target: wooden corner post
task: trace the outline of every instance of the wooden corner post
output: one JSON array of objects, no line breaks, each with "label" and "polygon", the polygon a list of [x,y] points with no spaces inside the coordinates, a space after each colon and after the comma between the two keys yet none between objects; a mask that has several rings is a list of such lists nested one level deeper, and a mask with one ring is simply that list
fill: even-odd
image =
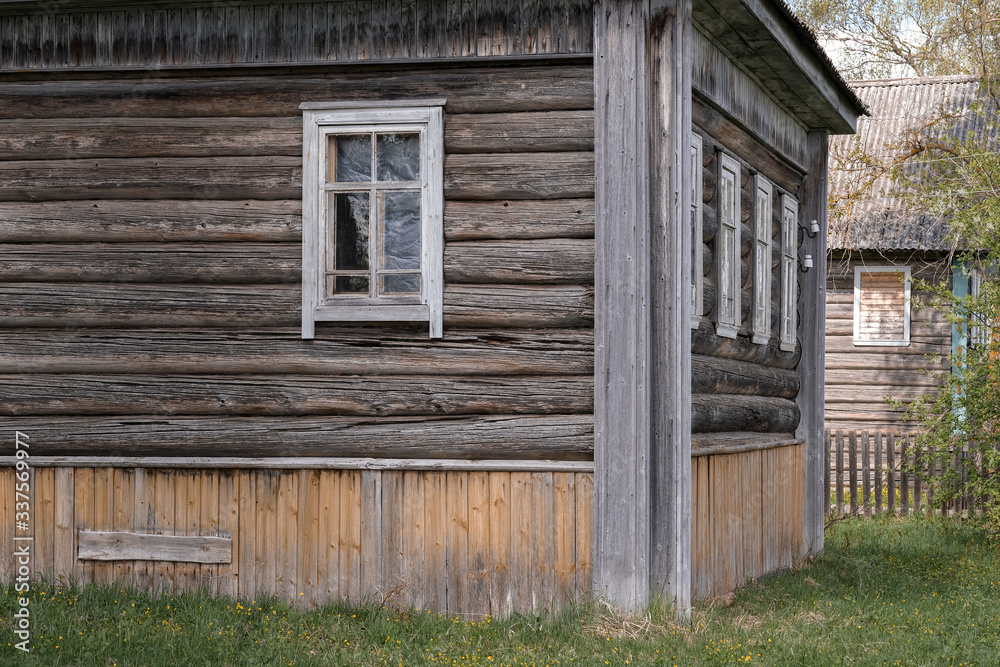
[{"label": "wooden corner post", "polygon": [[801,346],[801,356],[798,368],[800,387],[797,402],[801,417],[795,436],[805,442],[804,519],[804,546],[808,553],[821,552],[824,545],[825,506],[829,503],[829,489],[825,487],[824,421],[826,276],[827,258],[827,179],[828,131],[814,130],[808,133],[809,164],[801,192],[801,226],[808,230],[813,220],[819,222],[819,231],[813,238],[803,232],[799,261],[807,254],[813,257],[813,267],[800,276],[798,336]]},{"label": "wooden corner post", "polygon": [[639,609],[658,597],[675,604],[680,614],[687,614],[690,603],[691,416],[690,295],[691,232],[687,212],[690,206],[691,52],[691,0],[601,0],[595,8],[595,145],[596,158],[594,583],[596,594],[625,609]]}]

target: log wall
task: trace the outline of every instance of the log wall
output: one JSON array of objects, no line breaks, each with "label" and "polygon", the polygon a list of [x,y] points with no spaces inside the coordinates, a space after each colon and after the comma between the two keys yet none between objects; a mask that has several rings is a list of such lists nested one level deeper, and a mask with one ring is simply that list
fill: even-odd
[{"label": "log wall", "polygon": [[[780,192],[798,195],[804,175],[775,149],[760,142],[746,127],[699,95],[695,95],[692,105],[695,132],[702,136],[703,223],[704,298],[701,324],[692,333],[692,429],[700,441],[709,442],[713,433],[726,440],[726,434],[739,433],[753,441],[768,442],[771,435],[792,433],[801,416],[795,402],[800,389],[796,371],[801,350],[783,351],[779,348],[781,223]],[[715,302],[718,278],[715,257],[718,210],[717,182],[718,154],[722,151],[735,156],[741,163],[741,206],[742,324],[735,340],[715,335]],[[771,314],[771,339],[765,344],[751,343],[752,262],[754,193],[754,175],[757,171],[764,175],[773,183]]]},{"label": "log wall", "polygon": [[[37,467],[32,470],[33,572],[83,584],[117,582],[160,593],[199,589],[253,599],[276,594],[294,604],[309,606],[337,599],[456,613],[504,615],[559,608],[569,602],[581,602],[590,590],[592,472],[534,472],[319,469],[174,469],[103,467]],[[78,558],[79,531],[223,537],[231,539],[231,562],[199,563],[182,560],[95,560]],[[11,545],[14,523],[14,469],[0,467],[0,544]],[[12,557],[0,559],[0,581],[11,581],[15,565]]]},{"label": "log wall", "polygon": [[[0,295],[9,306],[0,317],[0,377],[15,398],[0,405],[0,424],[34,436],[39,454],[274,456],[278,455],[591,459],[593,446],[593,70],[587,62],[561,64],[434,67],[416,64],[363,72],[346,68],[288,74],[164,74],[153,79],[121,72],[112,78],[57,75],[33,84],[0,77],[0,265]],[[299,339],[301,263],[301,101],[427,97],[445,97],[444,340],[430,341],[423,327],[321,324],[313,342]]]},{"label": "log wall", "polygon": [[852,256],[840,253],[832,255],[828,271],[826,345],[825,425],[827,429],[911,431],[917,427],[915,423],[902,419],[904,411],[887,404],[886,397],[892,397],[908,402],[940,386],[940,375],[950,370],[948,356],[951,352],[952,328],[941,311],[931,307],[917,307],[924,295],[914,287],[911,291],[910,342],[908,346],[855,346],[853,342],[854,302],[854,267],[860,265],[894,265],[911,267],[911,279],[921,278],[935,283],[951,275],[949,260],[904,253],[883,256],[856,253]]},{"label": "log wall", "polygon": [[803,537],[804,445],[799,444],[745,452],[696,457],[692,458],[692,598],[703,599],[719,595],[745,583],[749,579],[790,567],[807,552]]}]

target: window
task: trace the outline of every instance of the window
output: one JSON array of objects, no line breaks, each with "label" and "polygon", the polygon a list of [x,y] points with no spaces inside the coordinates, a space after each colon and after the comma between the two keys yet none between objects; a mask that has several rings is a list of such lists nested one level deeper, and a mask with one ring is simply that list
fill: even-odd
[{"label": "window", "polygon": [[302,338],[314,338],[315,321],[362,322],[427,321],[432,338],[442,337],[442,318],[443,100],[424,100],[409,102],[382,102],[378,108],[363,104],[303,103],[303,287]]},{"label": "window", "polygon": [[690,211],[691,221],[692,262],[691,287],[692,311],[691,324],[692,328],[698,328],[703,310],[703,286],[704,282],[703,257],[703,237],[702,200],[703,196],[702,169],[702,139],[700,135],[692,133],[690,140],[691,180],[691,207]]},{"label": "window", "polygon": [[755,208],[754,267],[752,341],[756,344],[767,344],[770,338],[771,316],[771,245],[772,223],[772,185],[764,176],[757,174],[755,178]]},{"label": "window", "polygon": [[731,157],[720,153],[719,158],[718,199],[718,216],[719,224],[715,246],[718,279],[716,311],[716,332],[718,336],[736,338],[741,322],[741,281],[740,196],[739,192],[741,181],[739,163]]},{"label": "window", "polygon": [[910,314],[910,268],[889,266],[856,266],[854,288],[854,345],[908,346],[909,342]]},{"label": "window", "polygon": [[781,237],[782,241],[781,270],[781,286],[780,301],[781,311],[779,345],[780,349],[786,351],[794,351],[796,344],[798,281],[797,250],[798,242],[798,201],[790,194],[781,194]]}]

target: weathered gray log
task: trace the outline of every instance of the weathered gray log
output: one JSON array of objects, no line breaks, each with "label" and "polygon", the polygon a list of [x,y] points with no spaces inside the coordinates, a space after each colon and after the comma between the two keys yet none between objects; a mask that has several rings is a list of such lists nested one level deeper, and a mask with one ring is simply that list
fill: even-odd
[{"label": "weathered gray log", "polygon": [[589,415],[533,417],[507,416],[448,418],[367,418],[329,417],[274,418],[170,418],[140,417],[0,418],[0,428],[31,434],[32,456],[70,456],[74,455],[141,456],[368,456],[402,458],[462,458],[587,460],[593,457],[593,417]]},{"label": "weathered gray log", "polygon": [[0,161],[0,199],[13,201],[104,199],[290,199],[301,196],[302,158],[281,156],[220,158],[101,158],[74,160]]},{"label": "weathered gray log", "polygon": [[269,201],[253,200],[216,201],[206,200],[96,200],[37,202],[0,202],[0,242],[12,243],[165,242],[209,242],[232,241],[301,243],[301,193],[294,199]]},{"label": "weathered gray log", "polygon": [[743,361],[693,354],[692,359],[692,376],[691,391],[695,394],[739,394],[777,397],[794,399],[799,392],[799,383],[795,371]]},{"label": "weathered gray log", "polygon": [[444,212],[444,230],[446,240],[572,238],[594,238],[594,199],[558,199],[551,200],[471,201],[446,201]]},{"label": "weathered gray log", "polygon": [[593,414],[593,380],[591,376],[450,377],[430,376],[393,376],[341,377],[246,375],[232,377],[177,375],[0,375],[0,393],[6,397],[0,405],[0,416],[78,415],[263,416],[394,416],[500,414]]},{"label": "weathered gray log", "polygon": [[97,532],[80,530],[78,534],[78,549],[76,557],[81,560],[112,561],[122,561],[143,560],[177,562],[215,563],[232,563],[232,538],[211,536],[142,534],[123,532]]},{"label": "weathered gray log", "polygon": [[[885,370],[915,370],[919,368],[924,368],[932,370],[950,368],[950,363],[946,355],[940,358],[911,354],[898,354],[899,348],[891,348],[893,353],[886,353],[884,348],[880,347],[868,348],[871,353],[861,354],[854,352],[827,352],[825,356],[826,366],[832,369],[847,369],[877,372]],[[865,348],[856,348],[860,350]]]},{"label": "weathered gray log", "polygon": [[730,431],[742,431],[772,433],[783,433],[794,431],[800,419],[799,409],[793,401],[784,398],[753,396],[707,394],[692,394],[692,433],[710,433]]},{"label": "weathered gray log", "polygon": [[716,236],[718,228],[718,223],[716,211],[712,206],[707,205],[702,207],[702,221],[703,241],[707,244],[713,242]]},{"label": "weathered gray log", "polygon": [[750,432],[736,432],[734,433],[713,433],[697,434],[692,437],[692,457],[749,452],[801,444],[800,440],[795,440],[793,433],[770,433],[766,434]]},{"label": "weathered gray log", "polygon": [[149,78],[144,71],[110,80],[49,81],[29,84],[7,83],[0,85],[0,118],[135,117],[231,117],[298,116],[302,100],[366,100],[446,97],[449,112],[460,113],[589,109],[593,106],[593,68],[589,65],[551,65],[503,68],[496,67],[416,68],[409,65],[376,73],[363,69],[336,72],[325,77],[301,78],[279,73],[262,76],[215,78]]},{"label": "weathered gray log", "polygon": [[444,175],[445,196],[449,199],[470,199],[477,200],[586,198],[594,195],[594,156],[589,151],[560,153],[475,154],[450,155],[445,158]]},{"label": "weathered gray log", "polygon": [[[743,186],[740,190],[740,205],[741,221],[744,225],[744,229],[749,228],[754,212],[754,201],[753,182],[753,178],[744,178]],[[754,238],[751,234],[750,239]]]},{"label": "weathered gray log", "polygon": [[216,283],[235,284],[272,283],[301,284],[301,244],[255,243],[82,244],[25,244],[1,246],[0,279],[9,282],[14,281],[140,283]]},{"label": "weathered gray log", "polygon": [[592,110],[490,114],[450,114],[445,117],[445,152],[449,154],[461,153],[594,151],[594,116]]},{"label": "weathered gray log", "polygon": [[692,353],[750,362],[763,365],[786,369],[795,369],[799,359],[799,351],[790,352],[782,351],[772,342],[767,345],[754,344],[747,338],[740,336],[734,339],[719,337],[715,335],[713,326],[707,322],[703,322],[698,329],[692,331]]},{"label": "weathered gray log", "polygon": [[[0,298],[12,304],[0,314],[0,327],[137,327],[156,328],[185,327],[232,328],[294,326],[299,324],[301,299],[299,286],[288,285],[260,285],[246,286],[214,285],[210,287],[191,285],[107,284],[0,283]],[[580,286],[450,285],[444,289],[444,326],[495,327],[509,326],[532,328],[589,326],[593,321],[593,288]],[[323,330],[340,326],[323,324]]]},{"label": "weathered gray log", "polygon": [[712,166],[703,168],[701,172],[702,176],[702,200],[704,204],[710,203],[715,197],[717,190],[717,185],[718,175],[713,154]]},{"label": "weathered gray log", "polygon": [[540,240],[519,240],[450,242],[445,246],[444,259],[445,280],[449,283],[514,283],[537,284],[593,284],[594,258],[594,245],[592,240],[574,239],[544,239]]},{"label": "weathered gray log", "polygon": [[444,326],[489,327],[584,327],[593,325],[594,309],[594,293],[592,287],[570,286],[524,286],[455,285],[444,288]]},{"label": "weathered gray log", "polygon": [[[947,354],[951,349],[951,340],[934,339],[930,341],[920,341],[912,340],[906,345],[889,347],[893,355],[918,355],[922,357],[926,355]],[[826,336],[826,351],[832,353],[839,353],[852,352],[871,355],[882,355],[887,353],[887,348],[879,346],[856,346],[853,342],[853,337],[845,336]]]},{"label": "weathered gray log", "polygon": [[767,147],[712,107],[696,93],[692,100],[692,117],[694,124],[729,150],[750,162],[770,180],[795,196],[801,186],[802,174]]},{"label": "weathered gray log", "polygon": [[302,122],[298,117],[281,118],[127,118],[7,120],[0,125],[0,160],[54,160],[88,158],[186,157],[256,156],[282,155],[302,158]]},{"label": "weathered gray log", "polygon": [[429,340],[425,332],[369,327],[331,328],[312,341],[302,341],[297,326],[284,330],[249,329],[239,332],[101,330],[77,331],[62,329],[32,331],[30,337],[22,332],[0,331],[0,372],[7,374],[62,373],[129,374],[232,374],[367,375],[574,375],[593,373],[593,330],[586,329],[523,331],[508,327],[494,330],[445,330],[443,340]]}]

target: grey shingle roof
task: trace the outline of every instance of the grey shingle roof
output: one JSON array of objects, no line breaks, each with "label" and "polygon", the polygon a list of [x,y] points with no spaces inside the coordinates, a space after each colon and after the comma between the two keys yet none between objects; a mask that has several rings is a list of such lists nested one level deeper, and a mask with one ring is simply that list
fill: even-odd
[{"label": "grey shingle roof", "polygon": [[[830,147],[830,185],[831,203],[828,240],[830,249],[926,250],[945,250],[950,248],[945,221],[919,210],[914,197],[887,175],[871,178],[905,151],[905,140],[916,132],[931,134],[944,132],[951,136],[965,136],[968,132],[983,133],[985,124],[981,115],[970,112],[970,107],[979,97],[979,80],[973,76],[950,76],[852,82],[852,86],[870,110],[872,116],[859,118],[857,135],[832,137]],[[928,124],[941,117],[943,112],[954,118],[945,130],[940,123],[928,129]]]}]

